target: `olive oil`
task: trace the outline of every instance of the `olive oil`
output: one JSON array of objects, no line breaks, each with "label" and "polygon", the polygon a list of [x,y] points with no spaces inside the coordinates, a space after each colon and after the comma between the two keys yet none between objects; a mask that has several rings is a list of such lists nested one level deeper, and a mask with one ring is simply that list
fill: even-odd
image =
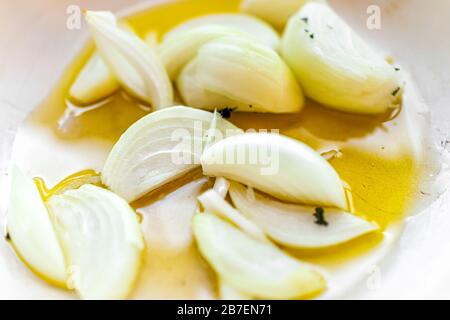
[{"label": "olive oil", "polygon": [[[329,161],[347,184],[353,212],[377,223],[381,228],[381,232],[366,236],[346,244],[324,250],[290,252],[300,258],[326,267],[344,263],[366,254],[383,242],[383,231],[388,230],[391,225],[397,225],[413,207],[418,191],[418,185],[421,174],[420,160],[411,143],[404,110],[395,113],[376,116],[363,116],[341,113],[326,108],[308,100],[305,109],[299,114],[280,115],[245,113],[233,113],[230,120],[243,129],[275,129],[293,138],[301,140],[320,152],[336,150],[336,155]],[[140,104],[119,91],[107,99],[92,106],[76,106],[68,95],[69,87],[93,51],[93,45],[89,44],[78,56],[62,77],[58,86],[53,90],[44,103],[35,110],[25,125],[31,133],[35,130],[44,130],[48,138],[63,146],[65,151],[80,143],[101,142],[100,157],[105,158],[113,145],[130,125],[151,111],[149,107]],[[209,297],[213,286],[210,273],[199,257],[190,235],[185,249],[175,253],[168,253],[154,241],[146,254],[144,271],[139,282],[136,297],[143,298],[149,297],[157,298],[160,291],[163,298],[188,298]],[[237,12],[239,0],[181,0],[162,2],[125,18],[142,37],[149,32],[157,32],[159,37],[176,25],[189,18],[210,13]],[[177,187],[188,188],[189,199],[194,202],[202,189],[198,186],[199,172],[194,173],[186,180],[178,181],[155,192],[144,199],[132,204],[142,218],[141,224],[145,226],[154,223],[155,215],[162,219],[158,208],[178,201],[177,195],[186,197]],[[68,155],[65,172],[78,172],[57,183],[47,177],[52,175],[52,165],[44,170],[40,167],[33,171],[40,177],[36,180],[44,199],[85,183],[101,184],[97,171],[102,168],[85,167],[83,172]],[[186,283],[182,278],[192,274],[198,283]],[[53,156],[48,153],[35,156],[43,158]],[[160,230],[170,223],[166,221],[161,223]],[[158,228],[153,227],[149,231],[156,232]]]},{"label": "olive oil", "polygon": [[37,186],[42,198],[46,201],[52,196],[62,194],[68,190],[77,189],[85,184],[93,184],[98,186],[102,186],[99,173],[93,170],[85,170],[71,175],[65,178],[51,189],[46,186],[44,180],[41,178],[35,178],[35,182]]}]

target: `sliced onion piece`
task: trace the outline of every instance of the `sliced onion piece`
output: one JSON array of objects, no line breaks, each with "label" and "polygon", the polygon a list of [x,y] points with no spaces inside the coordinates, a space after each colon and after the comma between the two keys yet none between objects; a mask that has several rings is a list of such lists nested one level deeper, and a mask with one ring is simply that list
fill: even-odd
[{"label": "sliced onion piece", "polygon": [[247,190],[243,185],[236,183],[232,183],[230,193],[233,202],[235,206],[242,214],[255,223],[263,230],[267,233],[269,237],[278,243],[289,247],[307,249],[314,249],[332,246],[340,244],[377,230],[377,226],[361,218],[357,217],[350,213],[338,209],[330,208],[324,208],[324,214],[325,220],[328,224],[325,226],[316,224],[315,209],[314,207],[289,204],[284,203],[268,197],[257,192],[254,193],[254,198],[248,197]]},{"label": "sliced onion piece", "polygon": [[141,265],[141,254],[144,247],[144,243],[136,213],[125,201],[110,191],[91,185],[85,185],[78,189],[68,191],[64,194],[53,196],[46,202],[60,241],[65,252],[68,264],[71,270],[71,283],[82,299],[122,299],[127,297],[132,289]]},{"label": "sliced onion piece", "polygon": [[194,217],[193,224],[194,234],[200,251],[203,256],[222,279],[236,290],[257,298],[270,299],[282,299],[301,298],[320,291],[324,289],[325,283],[322,277],[308,266],[289,256],[270,243],[259,241],[237,229],[230,224],[211,214],[198,214]]},{"label": "sliced onion piece", "polygon": [[85,16],[86,20],[90,28],[98,50],[102,58],[108,65],[118,80],[125,89],[140,99],[152,105],[157,109],[173,105],[173,90],[171,82],[163,65],[154,51],[142,40],[136,36],[131,35],[118,27],[114,15],[109,12],[100,12],[86,11]]},{"label": "sliced onion piece", "polygon": [[120,85],[113,74],[97,52],[94,52],[91,57],[80,72],[69,90],[69,96],[78,103],[85,105],[92,104],[112,95],[115,92],[120,89]]},{"label": "sliced onion piece", "polygon": [[[94,52],[86,64],[82,68],[69,90],[70,97],[82,105],[88,105],[99,101],[111,95],[121,88],[113,73],[97,52]],[[118,24],[120,28],[131,35],[136,36],[136,34],[132,27],[126,23],[122,22]]]},{"label": "sliced onion piece", "polygon": [[375,114],[384,112],[389,108],[397,106],[402,91],[400,81],[396,71],[384,58],[367,45],[327,4],[312,2],[307,4],[294,16],[290,19],[282,41],[282,47],[283,57],[293,70],[301,84],[307,96],[325,105],[342,111],[366,114]]},{"label": "sliced onion piece", "polygon": [[282,29],[285,25],[289,18],[300,9],[302,5],[303,5],[310,0],[284,0],[280,1],[266,0],[243,0],[240,7],[241,11],[258,17],[266,21],[278,29]]},{"label": "sliced onion piece", "polygon": [[303,94],[292,73],[285,63],[275,51],[245,37],[231,36],[221,38],[209,42],[200,48],[197,56],[181,72],[177,82],[181,96],[187,104],[196,107],[211,110],[216,108],[235,107],[240,111],[279,113],[293,113],[301,111],[304,103]]},{"label": "sliced onion piece", "polygon": [[13,167],[12,172],[12,181],[10,199],[7,215],[7,231],[14,248],[18,254],[31,270],[44,279],[59,286],[64,287],[66,282],[66,268],[64,256],[53,227],[43,200],[33,179],[29,177],[17,167]]},{"label": "sliced onion piece", "polygon": [[267,23],[253,16],[244,14],[226,13],[228,14],[212,14],[199,17],[189,20],[176,27],[166,34],[163,41],[171,39],[189,30],[192,30],[200,27],[221,26],[237,30],[275,50],[278,48],[280,40],[278,33]]},{"label": "sliced onion piece", "polygon": [[[120,196],[130,202],[138,199],[149,192],[179,177],[200,165],[199,159],[208,140],[205,135],[214,117],[212,113],[192,108],[179,106],[164,109],[150,114],[138,121],[127,130],[113,148],[109,155],[102,172],[102,182]],[[243,132],[229,122],[217,116],[216,131],[216,137],[218,141],[223,137]]]},{"label": "sliced onion piece", "polygon": [[177,83],[179,91],[188,93],[188,96],[184,98],[187,104],[211,111],[217,109],[225,108],[231,106],[231,108],[237,108],[234,110],[253,112],[265,112],[256,109],[253,105],[230,98],[223,95],[205,90],[202,86],[202,84],[197,81],[196,74],[195,65],[191,65],[191,67],[185,69],[183,76],[178,78]]},{"label": "sliced onion piece", "polygon": [[208,190],[197,198],[203,207],[204,211],[218,216],[229,221],[248,234],[256,239],[263,241],[268,241],[263,231],[256,225],[236,210],[226,201],[214,190]]},{"label": "sliced onion piece", "polygon": [[222,300],[252,300],[252,298],[244,293],[240,292],[228,284],[225,280],[221,279],[219,279],[219,298]]},{"label": "sliced onion piece", "polygon": [[[219,296],[221,300],[251,300],[252,298],[247,295],[240,292],[231,286],[222,279],[219,279]],[[220,178],[216,178],[213,189],[223,200],[227,196],[231,183],[226,179],[222,177],[218,177]],[[256,238],[261,235],[261,231],[259,229],[256,234],[257,236]],[[265,236],[260,238],[265,241],[268,239]],[[211,213],[211,207],[209,210]],[[242,227],[240,228],[245,231]],[[253,228],[253,226],[252,229],[257,230]]]},{"label": "sliced onion piece", "polygon": [[256,133],[247,133],[227,138],[215,144],[205,151],[201,158],[204,175],[218,177],[223,177],[240,182],[258,189],[282,200],[290,202],[328,206],[346,209],[347,205],[343,185],[337,173],[330,164],[311,148],[301,142],[278,134]]},{"label": "sliced onion piece", "polygon": [[165,39],[158,48],[158,54],[164,65],[171,79],[175,80],[182,68],[197,55],[199,48],[210,41],[229,35],[244,35],[238,30],[231,27],[216,25],[206,26],[186,30],[182,32],[178,32]]},{"label": "sliced onion piece", "polygon": [[227,195],[230,187],[230,181],[222,177],[217,177],[219,178],[216,178],[213,188],[217,193],[219,195],[224,199]]}]

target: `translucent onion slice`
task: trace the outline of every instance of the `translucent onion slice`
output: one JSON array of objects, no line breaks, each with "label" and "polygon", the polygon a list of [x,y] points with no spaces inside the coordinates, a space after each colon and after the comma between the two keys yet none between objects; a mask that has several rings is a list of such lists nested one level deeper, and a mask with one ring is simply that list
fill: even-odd
[{"label": "translucent onion slice", "polygon": [[[179,177],[200,165],[199,159],[207,142],[205,134],[210,127],[214,114],[205,111],[192,108],[179,106],[168,108],[152,113],[138,121],[127,130],[113,148],[105,164],[102,174],[102,180],[105,185],[131,203],[149,192]],[[217,139],[242,132],[229,122],[217,116],[216,131]]]},{"label": "translucent onion slice", "polygon": [[[106,63],[102,59],[98,52],[94,52],[88,61],[84,66],[69,89],[69,94],[72,99],[83,105],[89,105],[99,101],[110,96],[120,89],[120,85],[115,76]],[[149,37],[146,37],[145,41],[149,46],[154,48],[157,44],[155,36],[155,33],[149,33]],[[136,37],[135,31],[128,24],[120,23],[120,28]]]},{"label": "translucent onion slice", "polygon": [[280,39],[278,33],[267,23],[253,16],[244,14],[226,13],[228,14],[212,14],[199,17],[189,20],[176,27],[165,35],[164,40],[165,41],[175,37],[189,30],[192,30],[199,27],[221,26],[235,29],[275,50],[278,50]]},{"label": "translucent onion slice", "polygon": [[126,90],[146,102],[153,105],[157,109],[173,105],[173,90],[171,82],[163,65],[153,50],[142,40],[136,36],[131,35],[118,27],[114,15],[109,12],[98,12],[86,11],[85,16],[86,20],[90,28],[98,50],[103,60],[107,63],[117,79]]},{"label": "translucent onion slice", "polygon": [[325,105],[342,111],[366,114],[373,114],[385,112],[388,108],[395,107],[401,94],[401,85],[395,69],[361,39],[354,32],[327,4],[312,2],[307,4],[294,16],[290,19],[282,41],[282,47],[283,57],[293,70],[301,84],[307,96]]},{"label": "translucent onion slice", "polygon": [[[252,298],[240,292],[231,286],[226,283],[223,279],[219,279],[219,296],[221,300],[251,300]],[[220,178],[216,178],[213,189],[223,200],[227,196],[231,183],[226,179],[222,177],[218,177]],[[260,234],[259,230],[257,234]],[[265,236],[263,240],[266,240]]]},{"label": "translucent onion slice", "polygon": [[254,194],[254,198],[248,197],[247,190],[243,185],[236,183],[232,183],[230,193],[233,202],[236,208],[249,219],[255,223],[268,234],[270,238],[279,243],[288,247],[310,249],[320,248],[337,245],[351,240],[379,229],[376,225],[342,210],[331,208],[324,208],[325,219],[328,224],[327,226],[318,225],[315,223],[316,219],[313,214],[316,211],[314,207],[303,206],[283,203],[256,192]]},{"label": "translucent onion slice", "polygon": [[240,292],[231,286],[226,283],[226,281],[222,279],[219,279],[219,296],[221,300],[251,300],[253,299],[249,296],[245,294]]},{"label": "translucent onion slice", "polygon": [[110,191],[91,185],[85,185],[76,190],[71,190],[62,195],[53,196],[46,202],[60,241],[64,250],[71,273],[70,283],[83,299],[122,299],[127,297],[132,289],[141,265],[141,256],[144,246],[143,238],[136,214],[130,206],[122,199]]},{"label": "translucent onion slice", "polygon": [[218,216],[229,221],[248,234],[256,239],[263,241],[269,241],[262,230],[256,225],[252,221],[248,219],[240,213],[235,209],[226,201],[214,190],[208,190],[197,198],[203,207],[204,211]]},{"label": "translucent onion slice", "polygon": [[284,0],[280,1],[266,0],[243,0],[240,7],[241,11],[258,17],[266,21],[275,27],[281,29],[284,27],[290,16],[297,12],[308,0]]},{"label": "translucent onion slice", "polygon": [[113,74],[97,52],[95,52],[88,61],[78,75],[76,79],[70,88],[69,93],[70,97],[82,105],[88,105],[99,101],[111,95],[115,92],[120,89],[120,85]]},{"label": "translucent onion slice", "polygon": [[199,48],[210,41],[229,35],[245,35],[235,28],[217,25],[213,25],[211,26],[205,26],[187,30],[182,32],[178,32],[165,39],[158,48],[158,54],[166,69],[171,79],[175,80],[182,68],[197,55]]},{"label": "translucent onion slice", "polygon": [[180,93],[185,102],[189,105],[205,109],[212,110],[216,108],[235,107],[240,111],[279,113],[292,113],[299,112],[302,108],[304,103],[303,94],[292,73],[277,53],[269,48],[245,37],[229,36],[208,42],[200,48],[197,57],[190,62],[182,71],[177,82]]},{"label": "translucent onion slice", "polygon": [[329,163],[311,148],[299,141],[276,134],[254,133],[246,133],[219,141],[204,152],[201,159],[204,174],[210,176],[223,177],[240,182],[258,189],[282,200],[291,202],[334,207],[345,209],[347,205],[343,185],[338,175]]},{"label": "translucent onion slice", "polygon": [[218,177],[220,178],[216,178],[213,188],[217,193],[219,195],[224,199],[227,196],[230,185],[230,181],[222,177]]},{"label": "translucent onion slice", "polygon": [[237,229],[230,224],[211,214],[197,214],[193,221],[193,230],[200,251],[203,256],[222,279],[235,289],[248,295],[265,299],[283,299],[300,298],[321,291],[325,285],[323,278],[309,267],[284,253],[272,244],[259,241]]},{"label": "translucent onion slice", "polygon": [[253,105],[230,98],[223,95],[205,90],[200,83],[197,82],[194,65],[192,65],[190,69],[186,69],[182,77],[178,78],[177,84],[179,91],[186,92],[188,93],[188,97],[183,99],[190,105],[202,108],[208,110],[214,110],[218,108],[225,108],[231,106],[231,108],[235,108],[240,111],[257,112],[265,112],[257,110]]},{"label": "translucent onion slice", "polygon": [[14,167],[12,170],[12,181],[10,199],[7,215],[7,230],[14,248],[18,254],[30,268],[34,272],[44,279],[56,285],[64,287],[66,282],[66,268],[64,256],[53,227],[43,200],[36,185],[33,180],[21,171],[21,169]]}]

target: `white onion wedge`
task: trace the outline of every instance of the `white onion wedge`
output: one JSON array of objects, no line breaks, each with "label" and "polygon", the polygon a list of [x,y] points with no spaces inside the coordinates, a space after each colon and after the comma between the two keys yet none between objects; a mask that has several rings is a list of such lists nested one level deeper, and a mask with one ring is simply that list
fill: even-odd
[{"label": "white onion wedge", "polygon": [[[179,177],[200,165],[199,159],[208,140],[205,136],[215,115],[209,112],[192,108],[179,106],[164,109],[151,113],[134,124],[125,132],[113,148],[109,155],[102,172],[102,182],[116,193],[131,203],[149,192]],[[217,116],[216,131],[216,137],[218,141],[222,137],[243,132],[229,122]]]},{"label": "white onion wedge", "polygon": [[150,104],[157,109],[173,105],[173,90],[171,82],[163,65],[155,53],[143,40],[120,29],[113,14],[109,12],[100,12],[86,11],[85,16],[98,50],[102,58],[108,65],[118,80],[125,89],[142,100]]},{"label": "white onion wedge", "polygon": [[180,73],[177,83],[181,96],[188,105],[213,111],[215,108],[236,107],[238,111],[280,113],[293,113],[300,112],[304,103],[303,94],[291,71],[277,53],[269,48],[245,37],[229,36],[210,41],[199,49],[198,54]]},{"label": "white onion wedge", "polygon": [[120,85],[113,74],[97,52],[94,52],[91,57],[80,72],[69,90],[70,97],[82,105],[88,105],[101,100],[111,95],[115,92],[120,89]]},{"label": "white onion wedge", "polygon": [[43,200],[36,185],[33,180],[16,167],[12,168],[12,181],[9,208],[7,214],[7,231],[14,248],[18,254],[30,268],[34,272],[44,279],[61,287],[65,287],[66,279],[66,268],[64,255],[54,230]]},{"label": "white onion wedge", "polygon": [[[120,89],[120,85],[115,76],[106,63],[102,59],[98,52],[94,52],[77,76],[69,90],[70,97],[82,105],[89,105],[99,101],[110,96]],[[155,48],[157,45],[157,39],[154,32],[150,32],[145,39],[145,41],[151,48]],[[134,30],[128,24],[120,23],[120,27],[125,31],[135,36],[136,36]]]},{"label": "white onion wedge", "polygon": [[252,221],[248,219],[240,213],[235,209],[226,201],[214,190],[209,190],[204,193],[197,198],[203,207],[204,211],[209,213],[214,214],[232,223],[246,233],[251,236],[258,240],[264,241],[268,241],[268,240],[263,231],[256,225]]},{"label": "white onion wedge", "polygon": [[258,17],[269,23],[278,29],[282,29],[285,25],[291,15],[292,15],[300,9],[302,5],[303,5],[310,0],[283,0],[279,1],[267,0],[243,0],[240,7],[241,11]]},{"label": "white onion wedge", "polygon": [[234,29],[241,32],[267,46],[275,50],[278,49],[280,40],[279,36],[275,30],[267,23],[251,15],[231,13],[225,14],[212,14],[199,17],[189,20],[176,27],[166,34],[163,41],[165,41],[175,37],[187,31],[202,27],[220,26]]},{"label": "white onion wedge", "polygon": [[230,195],[235,206],[240,212],[266,232],[268,236],[276,242],[292,248],[311,249],[323,248],[340,244],[377,230],[377,226],[361,218],[357,217],[350,213],[338,209],[330,208],[325,208],[324,211],[325,218],[328,225],[324,226],[316,224],[315,211],[314,207],[289,204],[283,203],[256,192],[254,194],[254,199],[250,199],[247,195],[247,189],[243,185],[236,183],[232,183],[230,190]]},{"label": "white onion wedge", "polygon": [[85,185],[78,189],[68,191],[61,195],[53,196],[46,202],[60,241],[66,255],[68,265],[72,273],[70,281],[82,299],[123,299],[127,297],[132,289],[141,265],[141,254],[144,247],[144,243],[136,213],[125,201],[110,191],[91,185]]},{"label": "white onion wedge", "polygon": [[[227,284],[224,280],[219,278],[219,298],[222,300],[251,300],[252,298],[246,295]],[[223,200],[227,196],[231,183],[226,179],[222,177],[218,177],[220,178],[216,178],[213,189]],[[260,234],[259,230],[256,234]],[[266,239],[264,235],[264,242]]]},{"label": "white onion wedge", "polygon": [[222,177],[217,177],[219,178],[216,178],[213,188],[223,199],[227,196],[231,182],[226,179]]},{"label": "white onion wedge", "polygon": [[299,141],[276,134],[254,133],[246,133],[219,141],[204,152],[201,161],[204,174],[208,176],[223,177],[240,182],[258,189],[282,200],[291,202],[334,207],[346,209],[347,205],[343,185],[337,173],[330,164],[311,148]]},{"label": "white onion wedge", "polygon": [[[120,85],[113,73],[108,66],[102,59],[96,50],[91,56],[88,61],[83,67],[70,87],[69,92],[70,97],[80,104],[87,105],[97,102],[111,95],[116,91],[120,89]],[[135,34],[135,33],[131,26],[123,22],[118,24],[122,30],[131,34]]]},{"label": "white onion wedge", "polygon": [[282,53],[284,58],[293,70],[301,84],[307,96],[325,105],[341,111],[365,114],[375,114],[384,112],[389,108],[397,106],[401,90],[401,84],[395,68],[388,63],[384,58],[371,48],[327,5],[323,3],[312,2],[307,4],[294,16],[290,19],[282,41]]},{"label": "white onion wedge", "polygon": [[245,294],[240,292],[228,284],[225,280],[221,279],[219,279],[219,296],[220,300],[251,300],[253,299],[249,296]]},{"label": "white onion wedge", "polygon": [[163,41],[158,48],[158,54],[168,73],[170,78],[175,80],[181,69],[197,55],[199,48],[210,41],[229,35],[244,35],[235,28],[216,25],[211,26],[205,26],[187,30],[183,32],[178,32]]},{"label": "white onion wedge", "polygon": [[222,279],[236,290],[257,298],[270,299],[282,299],[301,298],[320,291],[324,288],[325,283],[322,277],[308,266],[289,256],[270,243],[258,241],[244,233],[230,224],[211,214],[197,214],[193,221],[193,230],[200,251],[203,256]]}]

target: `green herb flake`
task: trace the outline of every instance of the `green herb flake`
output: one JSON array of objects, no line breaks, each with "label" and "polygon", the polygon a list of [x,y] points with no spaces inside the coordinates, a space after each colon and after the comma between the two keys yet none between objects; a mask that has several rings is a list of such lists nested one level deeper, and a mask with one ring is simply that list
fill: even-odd
[{"label": "green herb flake", "polygon": [[314,34],[311,34],[310,37],[312,39],[314,39]]},{"label": "green herb flake", "polygon": [[301,20],[307,24],[309,20],[308,17],[302,17]]},{"label": "green herb flake", "polygon": [[330,224],[326,221],[325,216],[325,212],[323,208],[319,207],[315,209],[315,213],[313,215],[316,219],[315,224],[322,226],[327,226]]}]

